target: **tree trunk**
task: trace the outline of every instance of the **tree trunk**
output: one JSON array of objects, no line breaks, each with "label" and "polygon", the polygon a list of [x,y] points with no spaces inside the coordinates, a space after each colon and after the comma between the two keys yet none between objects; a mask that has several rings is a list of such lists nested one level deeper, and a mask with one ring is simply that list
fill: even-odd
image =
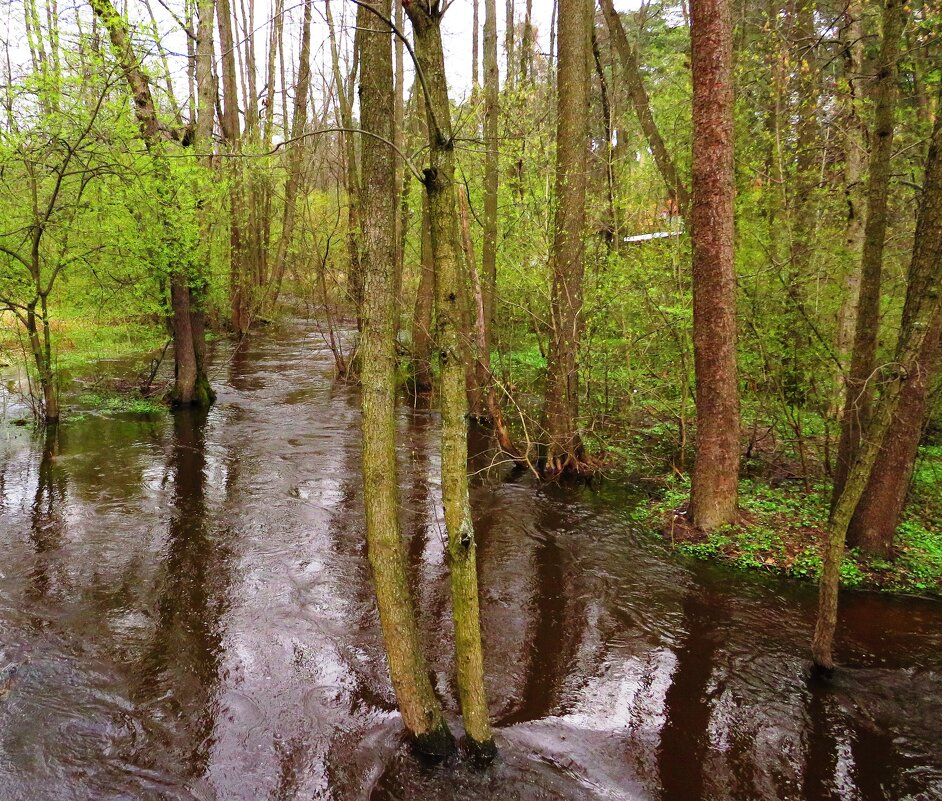
[{"label": "tree trunk", "polygon": [[882,265],[887,223],[887,212],[897,92],[897,64],[906,12],[902,0],[886,0],[883,12],[883,37],[874,92],[875,115],[869,169],[867,214],[861,263],[861,278],[853,350],[848,378],[832,498],[833,507],[843,490],[849,468],[858,449],[862,431],[866,428],[872,401],[872,376],[875,368],[879,329]]},{"label": "tree trunk", "polygon": [[515,23],[514,0],[506,0],[505,7],[505,48],[506,64],[505,89],[511,89],[514,85],[514,77],[515,65],[514,61],[515,43]]},{"label": "tree trunk", "polygon": [[499,166],[499,85],[497,43],[497,19],[496,0],[485,0],[485,14],[483,36],[484,96],[484,137],[485,147],[484,170],[484,192],[482,262],[482,290],[484,306],[485,351],[490,353],[494,328],[496,324],[496,302]]},{"label": "tree trunk", "polygon": [[[888,381],[878,402],[829,523],[820,582],[818,616],[812,647],[814,665],[827,672],[833,669],[833,641],[837,623],[839,577],[845,548],[845,538],[853,516],[869,509],[871,513],[857,524],[863,526],[885,515],[885,510],[874,505],[881,503],[881,482],[890,482],[886,497],[897,511],[910,476],[912,462],[908,457],[904,463],[893,463],[904,445],[896,440],[906,437],[905,450],[914,456],[918,438],[911,433],[919,430],[921,421],[912,419],[913,413],[921,413],[916,402],[925,392],[913,384],[926,385],[933,360],[938,358],[939,334],[942,327],[942,228],[942,120],[942,116],[936,120],[927,158],[923,191],[917,222],[901,336],[897,352],[895,375]],[[874,527],[881,537],[886,530]]]},{"label": "tree trunk", "polygon": [[296,225],[298,197],[302,181],[304,145],[301,140],[307,121],[307,103],[310,86],[310,35],[312,11],[312,0],[305,0],[292,124],[290,135],[292,142],[287,145],[287,168],[282,229],[275,261],[271,305],[276,305],[280,293],[287,263],[289,250]]},{"label": "tree trunk", "polygon": [[693,330],[696,384],[697,440],[689,514],[694,525],[709,531],[731,522],[736,517],[739,461],[739,402],[736,354],[736,284],[734,262],[734,138],[732,52],[732,30],[729,0],[694,0],[691,4],[691,59],[693,78],[693,150],[692,161],[693,195],[690,215],[693,252]]},{"label": "tree trunk", "polygon": [[558,18],[558,37],[556,203],[552,259],[551,332],[544,411],[546,433],[548,440],[545,467],[546,475],[557,475],[563,472],[581,472],[585,469],[584,450],[578,427],[579,396],[578,354],[582,325],[581,315],[584,266],[584,239],[589,137],[589,67],[591,55],[591,7],[587,0],[561,0]]},{"label": "tree trunk", "polygon": [[[230,322],[234,333],[241,336],[247,332],[249,325],[249,288],[245,265],[243,224],[245,212],[242,160],[236,156],[227,160],[227,166],[232,184],[229,194],[230,198]],[[221,130],[231,156],[238,155],[240,134],[235,46],[233,38],[230,0],[217,0],[216,7],[220,44],[222,100]]]},{"label": "tree trunk", "polygon": [[863,183],[867,165],[866,150],[867,129],[861,117],[861,91],[864,51],[860,0],[852,0],[845,11],[845,23],[843,31],[843,75],[847,90],[842,93],[843,111],[845,170],[845,195],[847,210],[844,246],[851,265],[843,283],[842,302],[839,314],[835,348],[843,369],[834,384],[839,387],[835,407],[842,406],[846,396],[844,384],[854,337],[861,282],[860,260],[864,238],[864,200]]},{"label": "tree trunk", "polygon": [[[349,293],[356,312],[358,328],[360,324],[359,308],[362,302],[362,278],[360,260],[359,234],[360,228],[359,197],[361,189],[356,150],[356,140],[353,131],[352,93],[351,89],[356,77],[358,57],[358,45],[361,32],[358,26],[354,41],[353,59],[348,80],[343,80],[333,20],[329,0],[325,6],[331,52],[331,60],[341,125],[346,131],[342,133],[348,217],[347,240],[350,265],[348,280]],[[370,24],[378,24],[373,17]]]},{"label": "tree trunk", "polygon": [[432,248],[428,195],[423,191],[422,201],[421,238],[421,273],[413,318],[412,333],[412,357],[415,392],[420,393],[430,392],[432,388],[431,359],[432,345],[432,324],[435,287],[435,262]]},{"label": "tree trunk", "polygon": [[174,273],[171,277],[171,301],[173,316],[173,339],[175,359],[175,385],[171,397],[174,405],[186,406],[193,405],[197,399],[196,391],[197,369],[196,355],[193,343],[193,337],[189,289],[184,276]]},{"label": "tree trunk", "polygon": [[412,2],[406,8],[413,27],[420,76],[426,96],[426,112],[429,130],[429,166],[425,172],[425,186],[428,194],[431,238],[435,259],[437,337],[441,374],[442,454],[442,492],[448,541],[447,550],[450,569],[457,666],[457,682],[465,729],[475,753],[482,759],[491,759],[496,752],[488,716],[479,615],[475,538],[469,505],[467,466],[467,400],[459,334],[462,272],[461,268],[454,175],[455,159],[440,26],[441,8],[436,3],[429,9]]},{"label": "tree trunk", "polygon": [[[430,681],[415,617],[398,517],[399,506],[395,436],[395,400],[396,374],[394,274],[396,194],[394,153],[387,144],[367,135],[361,141],[362,167],[370,179],[363,187],[362,250],[365,286],[360,347],[364,496],[368,550],[392,682],[403,720],[419,751],[443,757],[453,749],[452,739]],[[363,28],[360,57],[360,109],[362,129],[392,142],[394,116],[391,32],[382,30],[370,11],[360,6],[358,24]],[[374,7],[388,16],[391,0],[373,0]],[[305,0],[305,30],[309,31],[311,0]]]},{"label": "tree trunk", "polygon": [[915,463],[919,443],[926,421],[930,388],[939,371],[942,330],[942,312],[938,311],[928,324],[919,317],[922,298],[931,294],[942,270],[942,169],[942,124],[939,117],[936,122],[928,158],[902,324],[901,342],[896,361],[901,362],[902,345],[920,333],[919,326],[925,326],[924,342],[912,367],[907,369],[908,378],[901,390],[899,404],[863,495],[856,508],[848,530],[848,540],[865,552],[885,558],[889,554],[905,501]]}]

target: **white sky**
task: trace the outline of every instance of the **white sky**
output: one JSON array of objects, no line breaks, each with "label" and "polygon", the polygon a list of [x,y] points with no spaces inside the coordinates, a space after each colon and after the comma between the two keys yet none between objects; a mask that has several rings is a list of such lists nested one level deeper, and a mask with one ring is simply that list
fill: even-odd
[{"label": "white sky", "polygon": [[[446,69],[452,100],[459,100],[469,93],[472,81],[472,0],[453,0],[443,19],[443,36],[446,59]],[[185,103],[187,92],[186,38],[164,5],[179,17],[183,16],[184,0],[149,0],[157,20],[162,44],[168,54],[177,100]],[[0,13],[0,40],[8,44],[14,75],[28,70],[29,55],[23,30],[23,2],[6,0]],[[316,82],[330,81],[331,69],[323,0],[315,0],[312,33],[312,67]],[[302,11],[302,0],[285,0],[285,61],[290,85],[295,72]],[[273,0],[255,0],[255,37],[257,69],[264,72]],[[532,0],[532,21],[536,31],[536,45],[539,50],[548,52],[553,0]],[[336,25],[341,29],[342,53],[349,53],[356,7],[350,0],[330,0]],[[83,28],[87,31],[92,11],[85,0],[59,0],[58,6],[62,22],[64,41],[75,30],[74,19],[77,12],[83,18]],[[120,11],[125,9],[134,23],[150,21],[144,0],[113,0]],[[506,63],[504,53],[505,15],[506,0],[497,0],[499,67],[503,82]],[[615,5],[620,12],[638,8],[642,0],[616,0]],[[518,23],[522,21],[525,11],[525,0],[515,0],[515,17]],[[247,0],[232,0],[233,7],[245,7]],[[484,1],[480,0],[480,24],[483,25]],[[155,79],[155,89],[161,91],[163,80]],[[263,76],[259,76],[259,88],[264,83]],[[412,81],[407,73],[407,84]]]}]

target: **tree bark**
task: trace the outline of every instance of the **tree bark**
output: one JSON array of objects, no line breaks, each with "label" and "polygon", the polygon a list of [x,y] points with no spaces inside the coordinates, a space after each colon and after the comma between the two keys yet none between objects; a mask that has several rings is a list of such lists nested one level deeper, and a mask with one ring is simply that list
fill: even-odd
[{"label": "tree bark", "polygon": [[734,121],[732,61],[732,29],[729,0],[694,0],[691,4],[691,59],[693,78],[693,150],[692,161],[693,195],[690,213],[693,251],[693,330],[696,384],[697,440],[689,515],[694,525],[709,531],[731,522],[736,517],[739,461],[739,402],[736,353],[736,285],[734,261]]},{"label": "tree bark", "polygon": [[868,553],[883,557],[889,555],[906,498],[928,409],[929,393],[940,366],[940,338],[942,334],[942,311],[926,322],[920,316],[922,298],[934,292],[942,271],[942,145],[941,118],[937,118],[929,153],[902,323],[901,342],[895,361],[902,363],[903,344],[924,331],[924,341],[907,373],[908,377],[900,393],[899,403],[863,495],[856,508],[848,530],[848,540]]},{"label": "tree bark", "polygon": [[[895,373],[885,385],[844,486],[830,518],[820,581],[818,616],[812,646],[813,663],[827,673],[833,669],[833,642],[837,624],[839,579],[848,528],[861,501],[875,513],[871,520],[884,515],[884,511],[868,505],[881,502],[880,482],[890,480],[889,499],[895,502],[906,491],[912,463],[894,464],[895,454],[903,450],[897,438],[908,433],[904,449],[914,454],[918,438],[911,435],[921,427],[912,416],[920,411],[916,402],[922,396],[934,359],[938,358],[939,336],[942,325],[942,214],[942,119],[936,119],[926,163],[925,178],[916,229],[904,315],[904,321],[897,353]],[[901,474],[889,472],[900,467],[905,468]]]},{"label": "tree bark", "polygon": [[[403,721],[419,751],[442,757],[453,749],[452,739],[430,681],[415,617],[400,529],[395,431],[396,357],[394,315],[395,306],[394,289],[395,219],[397,202],[394,153],[388,145],[369,135],[361,139],[362,167],[370,179],[363,187],[362,249],[364,280],[360,349],[364,496],[368,551],[392,682]],[[359,24],[369,27],[362,32],[360,59],[360,109],[362,129],[392,142],[394,113],[391,31],[384,31],[370,12],[361,6]],[[374,8],[389,16],[391,0],[372,0]],[[305,40],[309,42],[310,0],[305,1]]]},{"label": "tree bark", "polygon": [[485,147],[484,170],[484,192],[482,262],[482,290],[484,306],[485,350],[490,353],[491,339],[496,321],[497,243],[498,229],[499,151],[499,86],[497,40],[497,17],[496,0],[485,0],[485,14],[483,36],[484,96],[484,135]]},{"label": "tree bark", "polygon": [[875,368],[880,318],[882,263],[887,224],[887,212],[897,92],[897,65],[906,12],[902,0],[885,0],[883,11],[883,36],[875,87],[873,93],[875,112],[869,170],[867,213],[861,262],[861,276],[853,350],[848,378],[832,497],[832,507],[841,493],[871,411],[873,383],[871,379]]},{"label": "tree bark", "polygon": [[578,354],[582,325],[581,315],[584,267],[585,202],[587,185],[589,136],[589,69],[591,54],[591,5],[585,0],[561,0],[558,19],[556,202],[552,259],[551,330],[544,410],[544,426],[548,440],[544,471],[548,476],[566,472],[582,472],[585,468],[584,449],[578,426],[579,399]]},{"label": "tree bark", "polygon": [[[249,326],[249,289],[245,266],[243,224],[245,211],[243,177],[243,166],[240,158],[229,158],[227,166],[232,184],[230,191],[230,323],[235,334],[244,336]],[[221,130],[230,154],[237,154],[239,149],[240,133],[235,47],[232,30],[232,16],[230,0],[217,0],[216,7],[220,46],[222,98]]]},{"label": "tree bark", "polygon": [[863,185],[867,164],[866,144],[867,130],[861,116],[861,91],[864,51],[864,44],[861,17],[862,10],[860,0],[851,0],[844,13],[842,70],[846,89],[841,94],[843,106],[842,122],[844,127],[845,183],[844,191],[847,209],[844,245],[851,265],[843,282],[842,302],[839,314],[835,347],[843,369],[834,384],[840,387],[835,407],[842,406],[846,396],[844,384],[853,343],[860,291],[861,271],[860,259],[863,247],[865,218]]},{"label": "tree bark", "polygon": [[412,23],[420,77],[426,95],[426,110],[429,132],[429,166],[425,171],[425,187],[428,194],[432,245],[435,257],[436,323],[440,367],[442,430],[442,492],[448,541],[447,550],[450,568],[457,665],[457,682],[465,729],[476,755],[489,761],[496,752],[489,721],[485,688],[476,566],[476,545],[469,504],[467,468],[467,402],[459,334],[462,272],[460,268],[460,253],[454,176],[455,157],[440,27],[441,6],[410,3],[405,9]]},{"label": "tree bark", "polygon": [[305,0],[303,18],[297,77],[295,89],[295,100],[290,137],[292,141],[287,147],[287,171],[282,229],[275,261],[271,305],[277,304],[286,268],[289,251],[297,219],[297,203],[302,180],[304,146],[301,140],[307,121],[307,103],[310,86],[310,55],[312,0]]},{"label": "tree bark", "polygon": [[415,391],[419,393],[429,393],[432,389],[431,359],[432,345],[432,324],[435,289],[435,263],[432,247],[429,214],[429,204],[427,194],[423,190],[421,229],[421,272],[413,318],[412,333],[412,356]]}]

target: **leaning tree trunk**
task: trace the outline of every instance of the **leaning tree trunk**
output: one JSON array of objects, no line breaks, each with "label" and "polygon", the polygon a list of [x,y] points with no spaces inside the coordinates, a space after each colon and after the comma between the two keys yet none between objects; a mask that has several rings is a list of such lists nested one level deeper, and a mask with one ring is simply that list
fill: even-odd
[{"label": "leaning tree trunk", "polygon": [[405,7],[413,26],[419,77],[426,95],[426,113],[429,131],[429,162],[424,181],[429,203],[431,238],[435,259],[437,345],[440,361],[442,432],[442,492],[448,541],[447,551],[450,568],[457,665],[458,688],[465,729],[477,756],[489,760],[496,751],[490,727],[484,683],[483,651],[481,641],[474,530],[470,513],[467,468],[467,399],[460,337],[462,290],[462,276],[454,176],[455,159],[440,26],[441,6],[436,2],[429,9],[416,2]]},{"label": "leaning tree trunk", "polygon": [[886,0],[883,13],[883,38],[874,93],[875,115],[869,169],[868,198],[853,349],[845,394],[845,405],[841,421],[841,433],[833,487],[832,505],[836,502],[842,491],[870,413],[872,398],[872,375],[875,368],[879,328],[882,266],[887,222],[887,213],[897,91],[897,61],[906,15],[903,0]]},{"label": "leaning tree trunk", "polygon": [[[370,179],[363,187],[362,198],[363,217],[361,247],[364,287],[360,349],[364,496],[368,550],[392,682],[403,720],[418,749],[442,757],[452,750],[452,739],[430,681],[415,618],[398,515],[398,489],[395,432],[396,373],[394,271],[396,243],[395,221],[397,198],[394,153],[387,143],[366,135],[361,140],[362,167]],[[393,135],[393,86],[390,30],[383,30],[367,8],[360,6],[357,25],[361,28],[360,101],[362,130],[391,142]],[[389,15],[390,0],[373,0],[374,9]],[[310,0],[305,5],[305,21],[310,23]]]},{"label": "leaning tree trunk", "polygon": [[653,116],[648,95],[643,82],[641,70],[637,55],[630,45],[620,18],[611,0],[601,0],[601,7],[606,20],[612,42],[620,60],[630,99],[641,128],[651,150],[657,168],[666,186],[670,197],[675,203],[685,219],[689,213],[690,195],[664,142]]},{"label": "leaning tree trunk", "polygon": [[732,29],[729,0],[692,0],[691,5],[692,72],[693,76],[693,134],[691,223],[693,251],[693,327],[697,421],[697,447],[692,479],[690,515],[693,525],[710,531],[732,521],[736,517],[739,461],[739,397],[737,384],[734,243],[734,139],[732,55]]},{"label": "leaning tree trunk", "polygon": [[585,469],[584,450],[578,427],[579,398],[578,355],[582,324],[581,315],[584,267],[584,239],[589,137],[589,83],[591,48],[591,5],[585,0],[561,0],[558,21],[558,42],[556,187],[556,203],[552,259],[551,332],[544,406],[544,426],[548,440],[544,470],[548,476]]},{"label": "leaning tree trunk", "polygon": [[[840,566],[844,555],[846,535],[854,514],[870,509],[869,521],[881,517],[881,481],[893,485],[889,492],[896,511],[902,506],[895,499],[904,496],[913,462],[907,458],[908,469],[894,475],[894,455],[907,431],[919,430],[923,419],[912,420],[913,411],[921,412],[916,401],[925,391],[929,365],[938,357],[939,336],[942,325],[942,213],[942,116],[936,120],[927,158],[924,185],[917,222],[901,336],[897,351],[895,373],[885,386],[829,522],[820,583],[818,616],[812,647],[814,664],[827,672],[833,669],[833,642],[837,621]],[[918,438],[910,436],[904,445],[914,457]]]}]

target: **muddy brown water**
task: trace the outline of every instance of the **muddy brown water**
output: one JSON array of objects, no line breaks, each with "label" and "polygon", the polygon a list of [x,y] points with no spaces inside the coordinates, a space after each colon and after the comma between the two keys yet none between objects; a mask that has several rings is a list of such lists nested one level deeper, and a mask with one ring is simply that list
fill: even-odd
[{"label": "muddy brown water", "polygon": [[[682,560],[631,522],[641,497],[630,489],[541,487],[504,469],[477,476],[473,488],[490,701],[501,751],[498,762],[484,771],[463,764],[431,767],[417,763],[404,746],[384,661],[364,548],[357,393],[331,379],[331,357],[312,325],[300,322],[256,336],[215,364],[218,404],[209,412],[147,417],[89,415],[44,438],[7,426],[0,434],[0,800],[69,799],[673,799],[919,799],[942,799],[942,605],[936,602],[845,593],[838,658],[845,666],[830,685],[808,680],[806,671],[815,600],[814,587]],[[436,689],[458,725],[439,495],[436,415],[404,404],[399,415],[402,515],[420,617]],[[472,464],[476,472],[488,465],[485,453]]]}]

